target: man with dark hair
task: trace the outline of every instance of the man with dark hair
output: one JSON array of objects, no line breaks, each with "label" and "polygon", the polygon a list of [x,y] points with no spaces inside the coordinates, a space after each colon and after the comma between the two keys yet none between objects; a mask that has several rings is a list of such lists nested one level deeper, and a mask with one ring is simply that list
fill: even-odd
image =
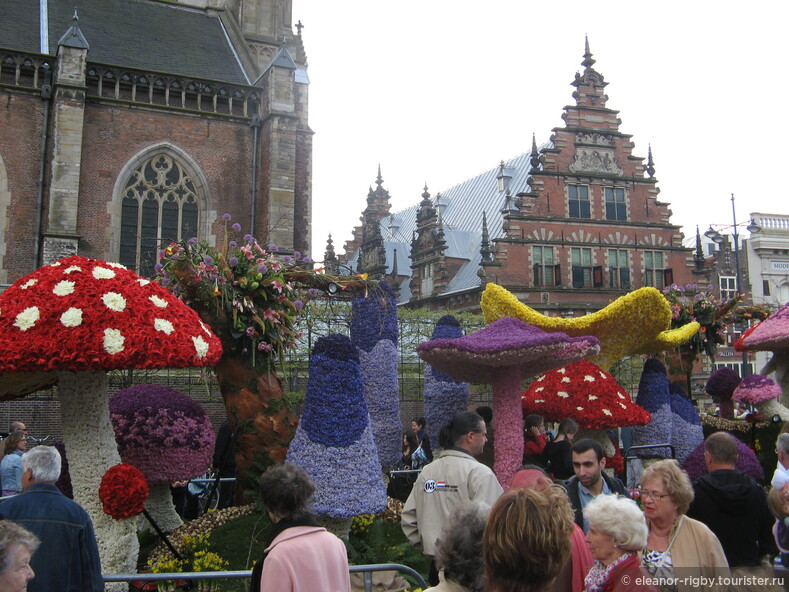
[{"label": "man with dark hair", "polygon": [[748,476],[735,469],[738,457],[737,443],[728,433],[720,431],[709,435],[704,444],[704,458],[708,473],[694,482],[694,498],[690,505],[687,515],[706,524],[719,539],[731,567],[759,566],[763,556],[778,554],[771,531],[774,521],[769,511],[765,491]]},{"label": "man with dark hair", "polygon": [[476,408],[476,413],[484,419],[486,427],[486,434],[487,442],[481,454],[477,457],[478,461],[492,469],[494,464],[494,429],[492,424],[493,418],[493,409],[489,406],[480,406]]},{"label": "man with dark hair", "polygon": [[22,483],[23,493],[0,504],[0,519],[16,522],[36,535],[42,543],[30,562],[36,577],[27,584],[27,592],[102,592],[104,588],[98,549],[92,523],[87,513],[78,503],[65,497],[54,485],[61,473],[61,457],[56,448],[48,446],[38,446],[22,455]]},{"label": "man with dark hair", "polygon": [[576,476],[563,482],[575,514],[575,522],[587,533],[589,526],[583,515],[583,508],[595,497],[602,494],[617,494],[630,497],[625,485],[615,477],[606,475],[603,471],[605,467],[605,460],[601,444],[594,440],[588,439],[583,439],[576,442],[571,449],[573,468]]}]

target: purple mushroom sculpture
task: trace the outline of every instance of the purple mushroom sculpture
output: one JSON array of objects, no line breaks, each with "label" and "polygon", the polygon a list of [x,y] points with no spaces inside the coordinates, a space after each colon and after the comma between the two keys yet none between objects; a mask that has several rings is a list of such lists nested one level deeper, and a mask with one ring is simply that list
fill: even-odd
[{"label": "purple mushroom sculpture", "polygon": [[[670,443],[672,438],[672,430],[673,426],[668,378],[665,365],[656,358],[651,358],[646,361],[640,378],[636,403],[649,411],[651,415],[651,421],[646,425],[635,426],[633,430],[633,445],[640,446]],[[640,458],[670,458],[670,448],[651,448],[639,453]]]},{"label": "purple mushroom sculpture", "polygon": [[598,354],[600,342],[594,337],[570,337],[563,333],[547,333],[538,328],[511,317],[504,317],[473,333],[456,339],[436,339],[422,343],[417,348],[418,356],[455,380],[479,384],[492,384],[494,416],[496,420],[494,470],[502,486],[507,489],[522,460],[523,442],[521,403],[522,379]]},{"label": "purple mushroom sculpture", "polygon": [[782,394],[782,389],[773,379],[757,374],[745,376],[734,391],[732,398],[735,401],[752,405],[758,408],[759,412],[765,415],[768,419],[776,415],[783,421],[789,420],[789,410],[779,400]]},{"label": "purple mushroom sculpture", "polygon": [[110,417],[122,461],[138,468],[144,475],[149,485],[150,494],[145,507],[162,530],[169,532],[183,524],[175,510],[170,489],[171,482],[190,479],[207,471],[211,464],[215,440],[215,436],[210,419],[202,407],[188,396],[169,387],[153,384],[141,384],[119,391],[109,399]]},{"label": "purple mushroom sculpture", "polygon": [[732,396],[741,379],[735,371],[727,367],[722,367],[711,374],[705,386],[705,391],[712,396],[719,398],[719,417],[727,419],[733,419],[734,415],[733,408]]},{"label": "purple mushroom sculpture", "polygon": [[383,510],[387,503],[386,493],[365,399],[364,384],[357,351],[347,336],[337,334],[319,338],[312,350],[304,407],[296,433],[288,451],[286,461],[302,466],[316,485],[312,508],[335,533],[346,536],[352,517],[363,514],[375,514]]},{"label": "purple mushroom sculpture", "polygon": [[669,387],[671,398],[672,424],[672,437],[671,441],[674,446],[677,460],[681,464],[687,457],[704,439],[703,429],[697,408],[693,404],[684,391],[681,385],[673,382]]},{"label": "purple mushroom sculpture", "polygon": [[[738,452],[738,458],[735,469],[758,481],[764,479],[764,469],[753,451],[745,444],[732,434],[730,434],[737,444]],[[690,454],[681,465],[688,475],[691,481],[694,481],[708,472],[704,459],[704,444],[702,441]]]},{"label": "purple mushroom sculpture", "polygon": [[[457,381],[450,376],[428,364],[424,372],[424,407],[430,441],[435,449],[439,441],[438,435],[441,427],[448,423],[456,412],[468,409],[469,391],[469,386],[467,382]],[[455,339],[463,336],[463,332],[456,318],[451,315],[444,315],[438,320],[430,339]]]},{"label": "purple mushroom sculpture", "polygon": [[761,371],[763,375],[774,373],[776,382],[781,386],[783,393],[780,400],[781,404],[789,406],[789,302],[788,302],[742,337],[742,347],[747,351],[769,351],[773,353],[772,357]]}]

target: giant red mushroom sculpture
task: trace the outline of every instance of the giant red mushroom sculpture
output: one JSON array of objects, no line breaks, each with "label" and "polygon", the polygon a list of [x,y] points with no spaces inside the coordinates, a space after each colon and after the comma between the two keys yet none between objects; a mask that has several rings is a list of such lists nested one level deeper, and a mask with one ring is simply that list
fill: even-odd
[{"label": "giant red mushroom sculpture", "polygon": [[[109,417],[107,371],[117,369],[210,366],[221,356],[221,344],[194,312],[163,287],[140,277],[119,264],[73,256],[43,267],[18,280],[0,296],[0,399],[10,399],[31,392],[38,386],[57,379],[63,435],[69,456],[74,498],[89,512],[95,527],[104,570],[108,573],[127,573],[136,568],[137,542],[134,526],[127,521],[115,521],[103,512],[98,493],[101,478],[109,468],[121,462]],[[14,377],[19,372],[25,373],[24,388]]]},{"label": "giant red mushroom sculpture", "polygon": [[768,351],[773,352],[773,356],[761,371],[763,375],[774,373],[776,382],[780,385],[783,392],[779,402],[785,406],[789,406],[789,301],[759,324],[747,335],[743,335],[741,341],[738,339],[738,346],[747,351]]},{"label": "giant red mushroom sculpture", "polygon": [[504,317],[469,335],[452,339],[438,339],[422,343],[417,348],[418,356],[457,381],[492,384],[494,417],[496,421],[494,471],[503,487],[508,488],[512,478],[522,461],[523,439],[522,420],[520,400],[521,380],[548,370],[599,353],[599,341],[593,337],[569,337],[563,333],[547,333],[518,319]]},{"label": "giant red mushroom sculpture", "polygon": [[622,388],[613,376],[588,360],[581,360],[565,367],[552,370],[538,377],[522,394],[522,405],[526,412],[539,414],[553,421],[560,421],[568,417],[574,418],[581,429],[575,438],[591,438],[600,442],[607,457],[613,457],[617,450],[605,431],[616,427],[646,425],[650,420],[650,413],[642,407],[632,402],[630,395]]}]

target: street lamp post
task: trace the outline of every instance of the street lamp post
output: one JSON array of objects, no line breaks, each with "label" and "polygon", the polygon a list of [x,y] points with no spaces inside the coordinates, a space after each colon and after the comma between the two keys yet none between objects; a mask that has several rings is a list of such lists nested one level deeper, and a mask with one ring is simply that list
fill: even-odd
[{"label": "street lamp post", "polygon": [[[742,274],[739,257],[739,241],[738,224],[736,218],[735,200],[733,192],[731,195],[732,213],[732,230],[734,249],[735,264],[736,284],[737,294],[744,295],[744,290]],[[716,230],[711,225],[704,235],[721,245],[726,239]],[[748,361],[748,352],[742,351],[742,370],[741,374],[743,378],[749,374]],[[747,227],[748,231],[753,234],[761,231],[761,229],[752,219]]]}]

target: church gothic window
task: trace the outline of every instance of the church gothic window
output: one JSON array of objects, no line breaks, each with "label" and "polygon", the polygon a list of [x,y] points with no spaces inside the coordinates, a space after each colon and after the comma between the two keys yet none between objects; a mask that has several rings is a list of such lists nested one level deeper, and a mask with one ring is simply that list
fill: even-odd
[{"label": "church gothic window", "polygon": [[145,161],[130,173],[123,188],[121,210],[120,263],[134,270],[143,277],[153,276],[159,247],[163,244],[189,238],[197,234],[198,224],[198,199],[194,181],[180,163],[168,154],[159,153]]}]

